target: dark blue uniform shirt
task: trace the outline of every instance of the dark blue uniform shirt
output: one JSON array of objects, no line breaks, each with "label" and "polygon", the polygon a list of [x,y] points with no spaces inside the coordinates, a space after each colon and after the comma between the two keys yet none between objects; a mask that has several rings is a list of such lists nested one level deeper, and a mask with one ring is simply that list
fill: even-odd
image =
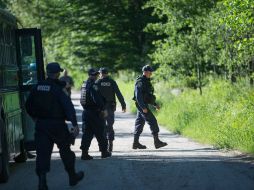
[{"label": "dark blue uniform shirt", "polygon": [[156,101],[155,103],[156,98],[153,93],[154,93],[154,89],[151,83],[151,79],[146,77],[143,75],[144,76],[139,76],[136,81],[135,85],[134,96],[134,101],[136,101],[140,108],[143,109],[148,108],[148,104],[150,104],[156,106]]},{"label": "dark blue uniform shirt", "polygon": [[65,84],[60,81],[57,79],[53,79],[47,78],[46,80],[38,83],[32,90],[26,102],[26,109],[29,115],[37,119],[41,119],[62,120],[66,120],[71,121],[72,125],[75,126],[77,125],[76,114],[76,112],[72,103],[70,97],[67,96],[63,89]]},{"label": "dark blue uniform shirt", "polygon": [[84,82],[81,89],[81,97],[80,102],[83,108],[86,109],[92,109],[100,111],[104,110],[105,102],[105,101],[100,94],[99,91],[97,84],[95,84],[95,80],[94,80],[90,78],[86,81],[84,81]]},{"label": "dark blue uniform shirt", "polygon": [[116,95],[121,105],[122,109],[126,109],[126,104],[122,95],[117,84],[114,80],[107,76],[103,78],[96,81],[97,86],[98,85],[100,92],[108,103],[112,103],[116,104],[116,100],[115,95]]}]

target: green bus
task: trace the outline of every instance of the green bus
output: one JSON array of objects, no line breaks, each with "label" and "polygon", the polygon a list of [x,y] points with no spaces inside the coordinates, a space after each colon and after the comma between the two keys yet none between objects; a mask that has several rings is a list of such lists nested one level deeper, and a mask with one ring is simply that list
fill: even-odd
[{"label": "green bus", "polygon": [[36,28],[18,29],[17,21],[15,17],[3,9],[0,9],[0,182],[7,182],[10,174],[9,169],[9,161],[13,160],[16,162],[26,162],[26,151],[35,150],[34,141],[34,122],[26,113],[24,104],[31,88],[39,81],[44,79],[45,75],[44,71],[42,47],[41,32],[40,30]]}]

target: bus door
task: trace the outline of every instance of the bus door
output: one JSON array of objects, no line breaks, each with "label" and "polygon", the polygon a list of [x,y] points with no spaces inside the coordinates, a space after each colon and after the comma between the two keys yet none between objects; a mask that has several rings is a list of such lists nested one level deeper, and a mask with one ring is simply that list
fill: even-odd
[{"label": "bus door", "polygon": [[19,82],[20,94],[22,113],[22,118],[23,130],[25,138],[25,146],[27,150],[35,150],[34,137],[34,132],[35,124],[31,117],[27,113],[25,107],[25,102],[28,96],[30,91],[33,87],[36,84],[40,81],[45,79],[45,76],[43,60],[42,42],[41,35],[41,30],[36,28],[30,28],[28,29],[20,29],[16,30],[17,60],[19,71]]}]

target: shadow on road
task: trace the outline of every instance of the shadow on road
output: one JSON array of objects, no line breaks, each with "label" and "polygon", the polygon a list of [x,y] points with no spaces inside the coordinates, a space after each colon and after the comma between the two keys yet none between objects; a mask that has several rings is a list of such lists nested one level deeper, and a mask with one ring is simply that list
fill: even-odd
[{"label": "shadow on road", "polygon": [[[134,150],[130,149],[133,137],[132,131],[134,126],[129,121],[135,120],[131,114],[118,114],[115,121],[120,123],[117,125],[128,124],[122,127],[122,130],[116,132],[116,148],[111,158],[105,159],[101,159],[97,146],[88,152],[94,157],[94,160],[86,161],[80,160],[81,151],[78,146],[80,142],[81,134],[77,138],[75,150],[77,156],[76,169],[85,171],[85,177],[83,181],[75,187],[71,188],[68,185],[67,175],[64,170],[63,164],[57,151],[54,150],[51,163],[51,170],[47,177],[50,190],[63,190],[67,189],[80,190],[254,190],[254,159],[245,155],[229,156],[217,153],[220,151],[211,147],[193,146],[187,146],[191,141],[185,139],[180,141],[177,135],[163,131],[160,136],[175,144],[169,144],[169,146],[161,149],[154,149],[154,147],[149,147],[145,150]],[[10,167],[11,175],[8,183],[4,184],[0,184],[0,190],[32,190],[37,189],[37,177],[35,174],[35,161],[34,159],[22,164],[17,164],[11,163]],[[81,128],[82,109],[77,102],[78,98],[73,97],[76,107],[77,118]],[[151,131],[142,133],[141,140],[147,139],[152,141]],[[116,131],[118,126],[115,126]]]},{"label": "shadow on road", "polygon": [[[141,189],[152,190],[156,189],[163,190],[176,190],[180,189],[191,190],[223,190],[227,189],[232,190],[254,190],[254,167],[251,163],[243,162],[240,157],[235,157],[222,161],[220,157],[181,157],[177,156],[171,157],[165,156],[137,155],[127,155],[127,151],[125,155],[119,155],[106,159],[101,159],[96,156],[94,160],[88,161],[83,161],[77,158],[77,169],[85,171],[86,175],[85,179],[74,189],[98,190],[103,189],[125,190],[136,189]],[[30,160],[25,164],[11,164],[11,178],[7,184],[0,184],[0,189],[8,190],[12,190],[17,188],[26,190],[33,189],[37,189],[37,178],[34,171],[35,165],[35,160]],[[48,182],[50,189],[57,190],[71,189],[68,186],[67,176],[64,170],[60,157],[51,160],[51,171],[48,175]]]}]

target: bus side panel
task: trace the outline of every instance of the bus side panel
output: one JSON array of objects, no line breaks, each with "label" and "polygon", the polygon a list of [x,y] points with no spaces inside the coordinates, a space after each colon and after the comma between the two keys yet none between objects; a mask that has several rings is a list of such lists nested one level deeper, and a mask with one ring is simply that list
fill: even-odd
[{"label": "bus side panel", "polygon": [[[23,130],[25,138],[25,146],[26,150],[30,151],[35,150],[34,136],[35,130],[35,123],[34,121],[29,115],[26,111],[24,104],[22,104],[23,118]],[[22,98],[24,101],[25,102],[27,100],[28,96],[31,93],[28,91],[21,93]]]},{"label": "bus side panel", "polygon": [[[3,120],[2,105],[2,96],[0,92],[0,154],[2,154],[2,149],[3,149],[2,145],[1,141],[2,143],[2,138],[1,140],[4,126]],[[0,168],[1,170],[1,166]]]},{"label": "bus side panel", "polygon": [[20,141],[24,139],[24,136],[22,130],[22,118],[20,106],[19,97],[19,92],[17,91],[15,92],[7,92],[3,94],[3,106],[5,122],[5,130],[8,131],[7,136],[7,141],[9,146],[9,151],[11,154],[11,156],[20,153]]}]

